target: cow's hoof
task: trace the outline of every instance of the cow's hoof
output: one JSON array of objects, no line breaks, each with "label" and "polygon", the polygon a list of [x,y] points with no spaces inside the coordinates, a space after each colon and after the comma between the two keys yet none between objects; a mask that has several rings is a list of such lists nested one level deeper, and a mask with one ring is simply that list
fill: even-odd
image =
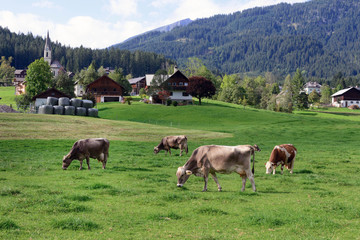
[{"label": "cow's hoof", "polygon": [[223,190],[220,188],[217,190],[220,192]]},{"label": "cow's hoof", "polygon": [[207,190],[208,189],[203,189],[202,192],[206,192]]}]

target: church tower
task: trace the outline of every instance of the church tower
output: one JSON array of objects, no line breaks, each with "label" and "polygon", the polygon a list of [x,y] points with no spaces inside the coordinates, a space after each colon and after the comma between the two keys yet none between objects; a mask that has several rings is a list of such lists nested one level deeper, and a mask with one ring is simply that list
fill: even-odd
[{"label": "church tower", "polygon": [[50,64],[48,65],[51,65],[52,59],[51,52],[51,48],[49,34],[49,30],[47,33],[46,44],[45,42],[44,53],[44,60]]}]

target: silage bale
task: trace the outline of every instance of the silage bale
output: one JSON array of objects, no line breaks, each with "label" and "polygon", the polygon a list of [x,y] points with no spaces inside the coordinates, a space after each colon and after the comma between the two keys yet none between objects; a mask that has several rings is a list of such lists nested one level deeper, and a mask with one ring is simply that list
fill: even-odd
[{"label": "silage bale", "polygon": [[63,115],[64,113],[64,107],[62,106],[57,106],[59,105],[53,107],[54,109],[54,114]]},{"label": "silage bale", "polygon": [[82,107],[82,100],[80,99],[72,98],[71,101],[71,106],[74,106],[75,108],[80,107]]},{"label": "silage bale", "polygon": [[47,97],[47,101],[46,105],[49,105],[54,106],[58,104],[58,98],[52,97]]},{"label": "silage bale", "polygon": [[43,105],[39,106],[39,108],[38,113],[41,114],[53,114],[53,106],[49,105]]},{"label": "silage bale", "polygon": [[70,99],[66,97],[62,97],[58,99],[58,105],[60,106],[65,106],[63,107],[68,106],[70,105]]},{"label": "silage bale", "polygon": [[91,117],[98,117],[98,109],[92,108],[88,108],[87,111],[87,115]]},{"label": "silage bale", "polygon": [[64,109],[64,114],[67,115],[75,115],[75,107],[73,106],[65,106]]},{"label": "silage bale", "polygon": [[90,100],[83,100],[82,103],[83,103],[82,107],[86,108],[89,109],[87,108],[92,108],[93,106],[93,102]]},{"label": "silage bale", "polygon": [[77,107],[76,110],[76,115],[79,116],[86,116],[86,108],[81,107]]}]

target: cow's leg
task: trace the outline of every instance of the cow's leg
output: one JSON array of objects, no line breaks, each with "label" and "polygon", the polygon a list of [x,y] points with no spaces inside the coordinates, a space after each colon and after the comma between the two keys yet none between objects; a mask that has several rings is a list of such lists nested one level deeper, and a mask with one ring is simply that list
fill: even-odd
[{"label": "cow's leg", "polygon": [[202,189],[203,192],[207,191],[208,177],[209,172],[208,171],[204,171],[204,181],[205,183],[203,191]]},{"label": "cow's leg", "polygon": [[79,170],[83,170],[82,169],[83,160],[79,160],[80,162],[80,166]]},{"label": "cow's leg", "polygon": [[281,176],[283,174],[284,164],[282,164],[281,167]]},{"label": "cow's leg", "polygon": [[293,174],[294,160],[294,158],[290,164],[289,168],[288,169],[290,170],[290,174]]},{"label": "cow's leg", "polygon": [[275,175],[276,170],[276,166],[274,166],[273,171],[273,175]]},{"label": "cow's leg", "polygon": [[90,164],[89,157],[87,155],[86,160],[88,166],[88,170],[90,170]]},{"label": "cow's leg", "polygon": [[252,185],[252,188],[254,192],[256,192],[255,181],[254,180],[254,176],[251,171],[246,171],[246,175],[249,179]]},{"label": "cow's leg", "polygon": [[246,175],[240,175],[242,178],[242,187],[241,191],[243,192],[245,190],[246,180]]},{"label": "cow's leg", "polygon": [[218,191],[221,191],[222,189],[218,181],[217,177],[215,173],[211,173],[212,178],[213,178],[216,183],[218,187]]},{"label": "cow's leg", "polygon": [[183,149],[181,145],[180,146],[180,156],[182,156]]}]

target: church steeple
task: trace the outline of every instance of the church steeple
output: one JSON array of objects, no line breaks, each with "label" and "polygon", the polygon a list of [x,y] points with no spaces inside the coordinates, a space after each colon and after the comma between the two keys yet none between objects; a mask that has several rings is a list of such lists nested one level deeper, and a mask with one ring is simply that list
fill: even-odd
[{"label": "church steeple", "polygon": [[44,60],[49,63],[50,66],[51,64],[52,57],[51,54],[51,44],[49,36],[49,31],[47,31],[47,35],[44,49]]}]

